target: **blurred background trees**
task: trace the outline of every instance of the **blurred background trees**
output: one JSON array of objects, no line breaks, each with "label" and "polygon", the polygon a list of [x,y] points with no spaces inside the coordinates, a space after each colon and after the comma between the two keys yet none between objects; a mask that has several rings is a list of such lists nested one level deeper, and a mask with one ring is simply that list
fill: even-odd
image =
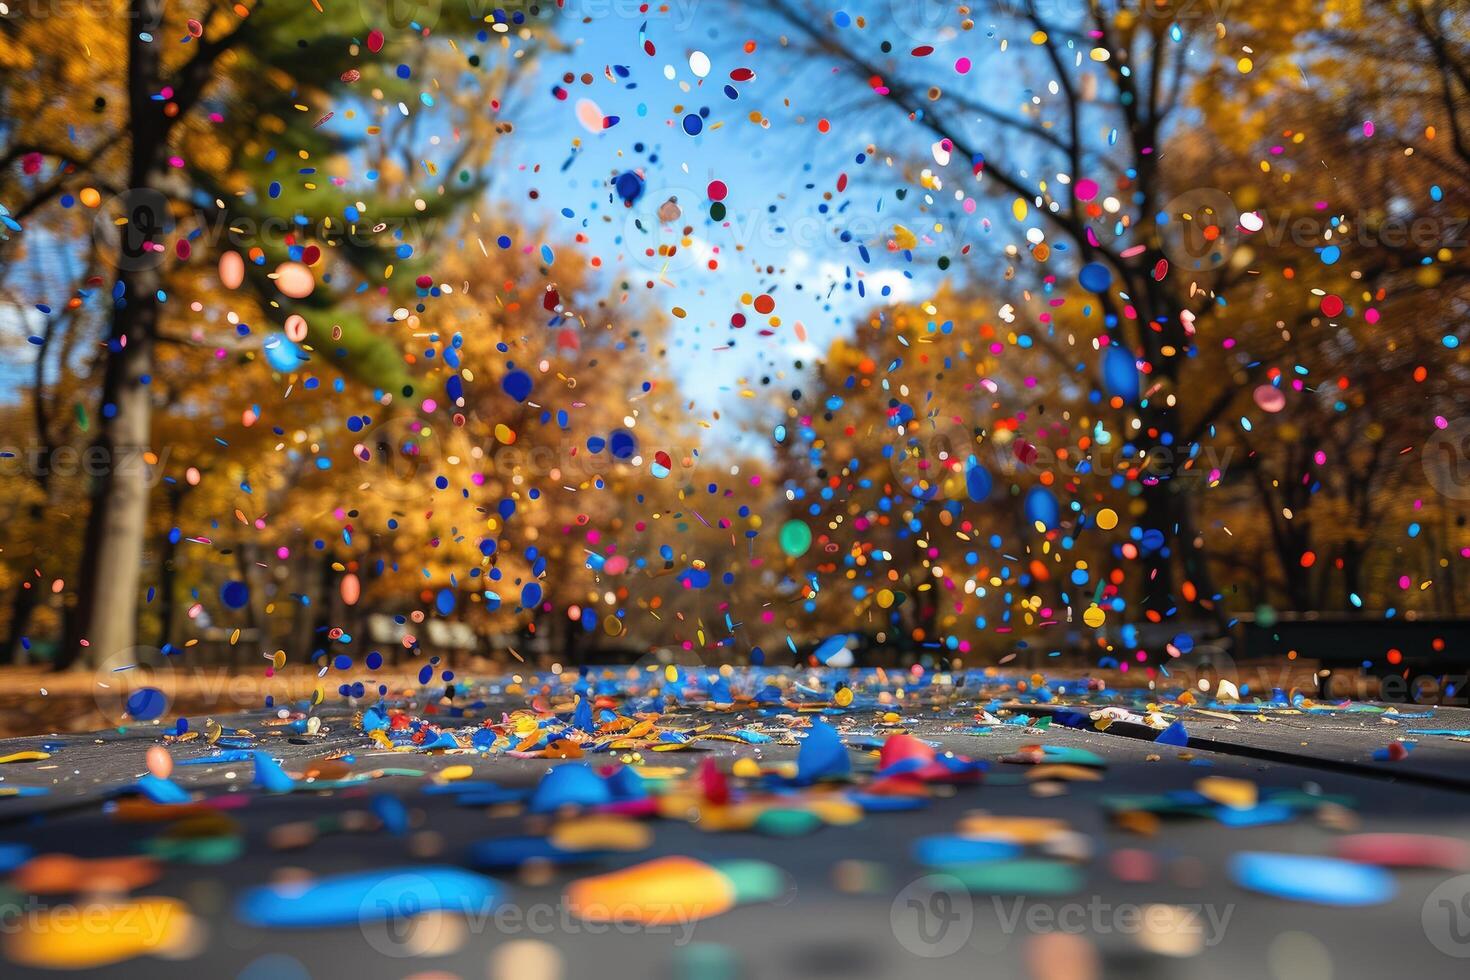
[{"label": "blurred background trees", "polygon": [[[947,269],[950,286],[921,307],[885,311],[831,350],[814,389],[787,413],[797,435],[787,452],[797,514],[820,515],[842,552],[830,615],[859,614],[915,640],[971,634],[1020,617],[1124,598],[1145,607],[1143,622],[1213,620],[1220,629],[1264,606],[1300,611],[1461,613],[1455,568],[1469,542],[1460,474],[1435,480],[1470,449],[1438,433],[1462,418],[1467,252],[1463,134],[1470,109],[1464,6],[1443,2],[1309,3],[1226,9],[1186,3],[980,3],[941,11],[903,36],[901,14],[842,26],[795,0],[768,0],[781,25],[775,39],[814,73],[833,67],[868,81],[856,106],[880,133],[907,120],[928,130],[934,145],[881,148],[905,156],[918,227],[975,229],[973,192],[1010,211],[1014,222],[975,246],[1003,262],[1004,279],[966,276],[995,266],[954,259],[955,234],[888,242],[916,267]],[[1027,543],[1028,515],[1015,506],[1037,487],[1061,487],[1074,509]],[[991,40],[964,48],[985,82],[971,85],[919,42],[969,33]],[[1103,510],[1145,530],[1136,550],[1090,540]],[[1003,575],[992,577],[994,552],[972,546],[998,521],[1011,548]],[[891,583],[875,595],[863,553],[872,547],[892,555],[877,571]],[[887,433],[893,472],[875,472],[872,450]],[[993,492],[967,495],[964,476],[978,469]],[[998,38],[1030,46],[1030,57],[1001,57]],[[1108,380],[1108,351],[1126,351],[1121,380]],[[806,505],[828,476],[837,502]],[[805,474],[812,444],[831,472]],[[956,603],[929,602],[951,581]],[[1012,67],[986,75],[987,57]]]},{"label": "blurred background trees", "polygon": [[[536,52],[556,40],[492,12],[484,24],[448,4],[432,33],[375,35],[358,10],[118,2],[115,12],[83,5],[60,46],[45,18],[0,22],[0,200],[24,229],[2,244],[6,343],[19,353],[0,412],[12,455],[0,460],[0,613],[8,661],[95,662],[138,644],[250,662],[262,653],[318,664],[376,648],[392,661],[427,650],[576,659],[667,647],[719,657],[782,657],[840,630],[992,662],[1023,644],[1112,655],[1149,643],[1121,627],[1222,629],[1259,609],[1464,614],[1455,594],[1469,540],[1460,444],[1470,278],[1464,203],[1470,190],[1470,14],[1445,0],[1291,2],[1218,12],[1200,2],[975,3],[896,30],[837,28],[830,10],[793,0],[754,5],[795,87],[839,71],[844,114],[887,136],[899,181],[893,233],[861,244],[910,263],[928,294],[900,304],[878,303],[743,419],[770,448],[743,456],[694,418],[669,359],[671,323],[589,266],[577,242],[557,242],[555,263],[519,242],[557,238],[496,219],[495,151],[513,128],[497,107],[534,82]],[[1023,58],[984,44],[965,73],[913,51],[924,39],[968,34],[1017,38]],[[792,520],[811,527],[810,548],[782,548],[779,531]],[[428,113],[420,78],[456,77]],[[182,44],[138,45],[137,23]],[[513,370],[529,376],[529,395],[502,383]],[[221,275],[227,252],[240,258],[238,283]]]}]

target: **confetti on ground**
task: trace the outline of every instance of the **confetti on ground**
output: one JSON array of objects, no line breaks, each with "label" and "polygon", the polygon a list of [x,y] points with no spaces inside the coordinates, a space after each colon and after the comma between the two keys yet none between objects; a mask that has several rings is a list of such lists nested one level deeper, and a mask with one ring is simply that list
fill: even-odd
[{"label": "confetti on ground", "polygon": [[[6,20],[0,160],[0,274],[5,281],[1,583],[0,818],[6,956],[17,965],[77,969],[168,956],[250,979],[321,974],[276,930],[326,930],[324,966],[347,970],[353,937],[467,976],[545,977],[628,971],[591,953],[591,924],[777,923],[802,937],[787,971],[785,938],[698,942],[632,972],[698,976],[902,972],[873,935],[940,965],[966,947],[979,896],[1065,898],[1121,883],[1137,889],[1145,930],[1032,930],[1006,965],[1044,977],[1156,972],[1148,958],[1204,955],[1173,886],[1336,906],[1349,941],[1374,935],[1348,912],[1403,896],[1435,951],[1462,954],[1464,895],[1429,897],[1429,875],[1461,872],[1467,719],[1470,306],[1470,19],[1458,3],[1223,5],[1151,2],[820,5],[808,2],[463,7],[129,2]],[[1349,953],[1303,916],[1300,928],[1242,942],[1250,977],[1410,969]],[[555,903],[589,942],[501,941],[477,963],[490,915]],[[830,940],[813,908],[835,890],[852,899],[861,942]],[[61,902],[97,913],[74,943]],[[946,953],[925,920],[966,934]]]}]

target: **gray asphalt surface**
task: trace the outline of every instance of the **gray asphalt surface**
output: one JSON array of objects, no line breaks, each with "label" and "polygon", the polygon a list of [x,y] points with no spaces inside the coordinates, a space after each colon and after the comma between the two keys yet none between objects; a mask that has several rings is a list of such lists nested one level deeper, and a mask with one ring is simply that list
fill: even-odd
[{"label": "gray asphalt surface", "polygon": [[[926,721],[912,730],[948,750],[994,763],[983,785],[961,786],[917,812],[867,815],[854,826],[827,826],[806,837],[780,838],[748,833],[707,833],[681,822],[655,821],[653,848],[539,876],[502,875],[514,913],[446,925],[439,919],[406,936],[374,926],[271,931],[243,926],[232,913],[235,894],[295,868],[318,874],[462,862],[471,841],[546,830],[546,819],[456,804],[452,796],[425,794],[426,778],[388,777],[345,790],[268,795],[251,788],[251,763],[176,768],[175,780],[193,792],[249,796],[246,806],[229,810],[246,840],[244,857],[218,866],[169,864],[162,879],[139,893],[181,898],[207,927],[207,942],[186,960],[141,957],[93,972],[113,977],[497,977],[497,950],[528,938],[549,945],[564,977],[990,977],[1039,975],[1037,935],[1079,932],[1096,948],[1103,977],[1461,977],[1470,961],[1470,897],[1462,921],[1431,892],[1457,874],[1441,870],[1393,871],[1399,892],[1391,903],[1365,908],[1329,908],[1252,894],[1231,883],[1224,869],[1232,854],[1252,850],[1328,855],[1340,830],[1309,814],[1283,824],[1232,829],[1207,819],[1167,820],[1153,837],[1112,826],[1099,800],[1107,795],[1187,789],[1206,774],[1238,777],[1260,785],[1351,797],[1354,830],[1439,834],[1470,841],[1470,795],[1436,777],[1470,777],[1470,743],[1429,736],[1398,763],[1373,762],[1372,753],[1409,727],[1470,728],[1470,710],[1441,709],[1430,722],[1385,723],[1381,716],[1280,717],[1269,720],[1189,718],[1190,733],[1222,745],[1294,755],[1293,761],[1155,745],[1127,734],[1004,726],[983,737],[944,731],[955,721]],[[0,766],[1,787],[46,786],[48,796],[0,798],[0,841],[88,857],[136,853],[162,825],[118,823],[106,813],[105,798],[139,775],[160,729],[142,725],[122,732],[6,740],[0,754],[59,744],[50,760]],[[959,907],[934,904],[934,883],[909,854],[914,838],[952,831],[961,815],[974,811],[1062,818],[1090,843],[1083,890],[1059,899],[962,894]],[[737,858],[769,861],[788,875],[786,895],[668,931],[584,924],[563,913],[561,889],[572,880],[672,853],[714,862]],[[355,773],[387,765],[432,771],[471,763],[474,777],[513,786],[531,786],[556,762],[380,752],[338,712],[327,712],[326,734],[303,745],[272,735],[262,745],[290,770],[339,748],[356,750]],[[1022,766],[995,761],[1027,743],[1090,749],[1109,763],[1100,782],[1066,782],[1062,795],[1039,796]],[[299,851],[272,848],[271,829],[300,821],[351,822],[384,792],[407,804],[414,829],[401,838],[376,829],[326,834]],[[1136,912],[1158,902],[1198,911],[1202,945],[1193,956],[1165,956],[1138,934]],[[711,757],[726,771],[753,746],[702,741],[699,752],[650,757],[649,764],[689,768]],[[1124,881],[1114,866],[1119,851],[1153,855],[1152,881]],[[864,890],[840,885],[839,865],[860,860],[875,880]],[[796,748],[766,745],[761,756],[769,761],[795,758]],[[178,760],[208,754],[198,743],[173,749]],[[6,963],[4,976],[57,975]],[[851,753],[858,770],[874,764],[866,753]]]}]

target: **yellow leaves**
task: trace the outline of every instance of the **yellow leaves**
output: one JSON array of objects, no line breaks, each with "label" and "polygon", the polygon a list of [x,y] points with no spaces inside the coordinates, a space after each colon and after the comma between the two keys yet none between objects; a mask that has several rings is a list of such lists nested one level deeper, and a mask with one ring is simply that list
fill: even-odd
[{"label": "yellow leaves", "polygon": [[1443,270],[1437,266],[1422,266],[1415,273],[1415,283],[1422,288],[1429,289],[1437,287],[1443,279]]},{"label": "yellow leaves", "polygon": [[9,71],[28,71],[36,65],[36,47],[22,42],[27,32],[23,29],[11,34],[0,35],[0,68]]}]

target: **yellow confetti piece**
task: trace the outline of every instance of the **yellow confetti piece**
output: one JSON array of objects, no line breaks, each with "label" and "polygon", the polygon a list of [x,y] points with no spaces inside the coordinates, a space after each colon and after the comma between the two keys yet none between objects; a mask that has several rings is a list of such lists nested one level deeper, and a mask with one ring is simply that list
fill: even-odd
[{"label": "yellow confetti piece", "polygon": [[453,765],[445,768],[438,773],[436,778],[442,782],[447,782],[461,780],[470,777],[474,771],[472,766],[467,764],[462,764],[458,765]]},{"label": "yellow confetti piece", "polygon": [[1157,814],[1145,811],[1124,811],[1115,815],[1114,822],[1122,829],[1145,836],[1152,836],[1157,833],[1161,825],[1161,821]]},{"label": "yellow confetti piece", "polygon": [[1026,774],[1026,778],[1030,781],[1051,780],[1074,781],[1101,781],[1103,777],[1101,773],[1094,769],[1068,764],[1045,764],[1032,767]]},{"label": "yellow confetti piece", "polygon": [[684,767],[672,766],[641,766],[637,771],[644,779],[676,779],[686,774],[688,770]]},{"label": "yellow confetti piece", "polygon": [[182,902],[171,898],[149,898],[133,902],[107,905],[93,904],[85,907],[85,928],[78,927],[78,908],[68,905],[40,909],[22,919],[22,928],[6,937],[5,946],[8,957],[20,965],[58,969],[88,969],[118,963],[146,954],[179,950],[187,946],[195,929],[193,919]]},{"label": "yellow confetti piece", "polygon": [[568,886],[565,897],[566,906],[571,913],[586,921],[629,921],[650,923],[691,922],[717,915],[733,907],[737,898],[734,884],[717,870],[693,858],[674,856],[659,859],[618,871],[573,882]]},{"label": "yellow confetti piece", "polygon": [[593,818],[580,818],[561,822],[554,827],[549,838],[552,845],[558,848],[571,851],[608,850],[624,852],[642,850],[650,846],[652,841],[652,832],[646,825],[632,820],[613,818],[601,815]]},{"label": "yellow confetti piece", "polygon": [[835,797],[828,799],[815,799],[806,804],[806,809],[817,815],[827,824],[841,826],[851,825],[863,820],[863,811],[859,805],[843,797]]},{"label": "yellow confetti piece", "polygon": [[4,764],[20,762],[42,761],[50,758],[50,754],[45,752],[37,751],[21,751],[4,756],[0,756],[0,764]]},{"label": "yellow confetti piece", "polygon": [[706,804],[700,808],[690,812],[695,816],[691,821],[696,828],[708,832],[722,832],[743,831],[752,828],[766,808],[762,805],[746,803],[723,806],[714,806]]},{"label": "yellow confetti piece", "polygon": [[1255,784],[1246,780],[1220,776],[1210,776],[1198,780],[1195,785],[1196,791],[1210,800],[1235,809],[1249,809],[1254,807],[1258,800],[1258,790]]},{"label": "yellow confetti piece", "polygon": [[974,836],[1003,839],[1022,844],[1039,844],[1067,832],[1069,828],[1064,821],[1051,818],[1012,817],[987,814],[973,814],[962,819],[957,826],[958,833]]}]

